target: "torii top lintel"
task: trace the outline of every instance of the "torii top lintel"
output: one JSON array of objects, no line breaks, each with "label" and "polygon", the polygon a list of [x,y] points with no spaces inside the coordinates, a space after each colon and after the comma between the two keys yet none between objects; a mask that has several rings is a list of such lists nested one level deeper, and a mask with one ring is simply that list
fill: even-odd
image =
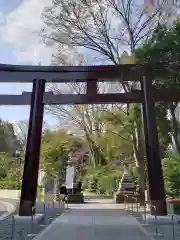
[{"label": "torii top lintel", "polygon": [[165,75],[167,72],[167,65],[162,63],[146,63],[142,64],[135,64],[113,65],[89,66],[38,66],[18,65],[14,65],[0,64],[0,82],[20,82],[29,83],[36,79],[43,79],[49,82],[85,82],[89,81],[93,79],[99,81],[134,81],[138,80],[149,72],[153,76]]},{"label": "torii top lintel", "polygon": [[[91,66],[70,66],[66,67],[62,66],[61,67],[47,66],[30,66],[10,65],[0,64],[0,82],[14,82],[31,83],[40,80],[44,80],[47,82],[58,82],[62,83],[73,82],[87,82],[85,94],[55,94],[52,92],[44,92],[44,104],[59,104],[57,105],[66,104],[97,104],[104,103],[102,104],[115,103],[141,103],[143,100],[143,94],[142,89],[123,93],[98,93],[97,88],[97,82],[103,81],[107,82],[114,81],[131,81],[142,80],[143,76],[148,82],[158,76],[165,76],[165,80],[174,73],[177,77],[178,69],[178,65],[160,63],[154,64],[147,63],[139,65],[137,64],[115,65]],[[25,93],[25,92],[19,95],[4,95],[0,94],[0,105],[29,105],[31,101],[31,93]],[[155,89],[154,87],[153,92],[154,101],[180,101],[179,89]]]}]

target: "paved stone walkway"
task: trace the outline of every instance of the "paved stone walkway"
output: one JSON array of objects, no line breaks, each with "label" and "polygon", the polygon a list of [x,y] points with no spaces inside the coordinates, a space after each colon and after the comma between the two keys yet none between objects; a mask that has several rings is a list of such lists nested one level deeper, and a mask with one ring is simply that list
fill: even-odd
[{"label": "paved stone walkway", "polygon": [[132,216],[122,209],[121,205],[112,204],[107,201],[96,202],[96,203],[76,205],[70,205],[68,210],[61,216],[59,217],[49,226],[37,237],[34,239],[39,240],[50,240],[48,239],[55,240],[63,239],[70,240],[119,240],[119,239],[126,240],[148,240],[152,239],[147,236],[138,222]]}]

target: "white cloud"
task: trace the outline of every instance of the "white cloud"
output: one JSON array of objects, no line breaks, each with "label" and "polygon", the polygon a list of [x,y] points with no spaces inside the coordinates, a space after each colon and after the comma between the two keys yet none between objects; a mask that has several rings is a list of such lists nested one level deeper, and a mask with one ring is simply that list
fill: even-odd
[{"label": "white cloud", "polygon": [[43,26],[43,21],[41,17],[42,12],[45,7],[51,6],[53,0],[26,0],[17,8],[6,16],[6,24],[4,24],[4,16],[0,16],[0,23],[2,27],[0,28],[1,32],[1,43],[7,43],[14,44],[16,47],[15,56],[18,62],[27,61],[31,61],[35,64],[40,62],[43,64],[47,64],[51,63],[51,57],[54,50],[54,46],[48,47],[40,41],[38,34],[40,30]]},{"label": "white cloud", "polygon": [[[52,6],[52,0],[24,0],[19,7],[18,7],[12,12],[5,16],[4,14],[0,12],[0,43],[7,43],[15,45],[14,56],[16,60],[15,64],[21,64],[24,62],[32,62],[33,64],[37,64],[48,65],[52,63],[52,55],[55,53],[59,54],[60,58],[58,62],[63,59],[66,62],[63,64],[79,64],[79,57],[76,51],[67,45],[60,48],[55,45],[46,45],[39,36],[40,30],[44,27],[44,23],[42,17],[42,13],[45,7]],[[85,51],[80,51],[80,54],[87,55]],[[63,40],[67,43],[68,39]],[[48,29],[49,33],[52,29]],[[63,36],[63,33],[60,35]],[[45,28],[47,29],[47,25]]]}]

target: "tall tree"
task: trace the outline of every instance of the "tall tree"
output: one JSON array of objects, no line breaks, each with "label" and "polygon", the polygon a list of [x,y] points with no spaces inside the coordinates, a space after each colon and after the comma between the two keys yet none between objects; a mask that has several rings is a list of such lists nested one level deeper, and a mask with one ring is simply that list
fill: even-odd
[{"label": "tall tree", "polygon": [[0,120],[0,152],[3,152],[11,154],[15,153],[16,149],[18,149],[20,146],[20,144],[15,133],[13,124],[10,123],[5,121]]},{"label": "tall tree", "polygon": [[115,0],[108,0],[104,1],[98,0],[93,1],[87,0],[77,0],[79,1],[69,0],[65,2],[62,0],[53,0],[53,6],[45,10],[44,15],[44,20],[48,27],[49,32],[43,32],[45,37],[52,42],[60,43],[58,45],[67,44],[76,47],[82,47],[97,52],[102,57],[115,64],[119,64],[119,57],[122,51],[128,48],[132,52],[137,45],[145,38],[151,34],[158,22],[162,20],[162,15],[160,9],[156,9],[153,14],[147,14],[147,9],[136,1],[128,0],[117,1]]},{"label": "tall tree", "polygon": [[55,177],[59,176],[62,183],[65,177],[64,173],[66,164],[69,158],[69,155],[77,152],[82,146],[82,140],[75,136],[68,134],[67,131],[58,129],[56,131],[46,130],[43,134],[42,139],[41,162],[41,166],[44,170],[47,175]]},{"label": "tall tree", "polygon": [[[65,106],[52,106],[48,107],[48,111],[52,114],[59,118],[60,124],[74,132],[79,135],[83,135],[86,139],[89,146],[91,163],[94,167],[100,163],[100,162],[104,162],[106,161],[103,153],[99,151],[98,147],[96,146],[95,135],[101,132],[101,123],[100,119],[97,118],[97,114],[99,110],[104,109],[108,109],[108,107],[103,104],[98,104],[100,105],[87,105]],[[66,90],[63,90],[69,93],[77,93],[75,94],[85,93],[86,89],[85,84],[81,83],[79,84],[67,84],[66,86]],[[60,90],[58,85],[53,85],[53,88],[50,89],[57,93],[62,93],[62,91]],[[107,91],[110,86],[106,86],[105,90]]]},{"label": "tall tree", "polygon": [[[180,22],[176,21],[172,27],[170,28],[164,25],[159,25],[154,33],[151,38],[146,41],[143,45],[136,50],[136,55],[140,62],[164,62],[170,64],[172,63],[178,66],[180,62],[180,53],[179,55],[180,47]],[[178,102],[173,102],[171,103],[162,103],[158,104],[157,108],[159,113],[164,114],[164,119],[161,115],[161,124],[163,121],[166,126],[166,134],[172,133],[172,137],[173,137],[176,149],[178,154],[180,154],[180,144],[178,140],[180,130],[180,126],[176,118],[175,112]],[[173,74],[167,78],[155,79],[154,84],[156,88],[161,89],[166,89],[164,88],[173,89],[180,89],[180,77],[177,71],[175,71],[172,66],[171,70]],[[171,129],[167,126],[169,121],[171,124]],[[171,121],[168,120],[168,115],[170,115]]]}]

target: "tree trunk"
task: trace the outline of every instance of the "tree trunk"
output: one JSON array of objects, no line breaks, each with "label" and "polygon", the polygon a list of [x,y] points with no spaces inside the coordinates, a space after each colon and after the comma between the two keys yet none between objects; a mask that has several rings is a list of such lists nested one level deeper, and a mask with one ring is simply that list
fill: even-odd
[{"label": "tree trunk", "polygon": [[171,105],[170,106],[170,110],[172,118],[172,129],[174,141],[175,147],[178,154],[179,156],[180,154],[180,145],[178,139],[179,130],[178,123],[176,119],[175,112],[175,106]]},{"label": "tree trunk", "polygon": [[137,131],[137,133],[133,135],[133,146],[135,162],[136,166],[136,170],[138,174],[139,191],[140,197],[139,195],[140,206],[142,206],[144,205],[145,197],[145,181],[146,183],[145,165],[144,150],[143,146],[142,135],[141,131]]},{"label": "tree trunk", "polygon": [[142,160],[139,161],[139,165],[137,167],[138,178],[139,188],[139,194],[140,194],[139,198],[140,206],[144,206],[145,196],[145,181],[146,177],[145,170],[144,158],[142,162]]},{"label": "tree trunk", "polygon": [[145,197],[145,184],[146,180],[145,165],[145,161],[144,157],[141,157],[138,150],[136,148],[136,152],[135,150],[134,154],[136,166],[136,169],[138,176],[139,191],[140,197],[139,195],[140,206],[143,206],[144,205]]}]

